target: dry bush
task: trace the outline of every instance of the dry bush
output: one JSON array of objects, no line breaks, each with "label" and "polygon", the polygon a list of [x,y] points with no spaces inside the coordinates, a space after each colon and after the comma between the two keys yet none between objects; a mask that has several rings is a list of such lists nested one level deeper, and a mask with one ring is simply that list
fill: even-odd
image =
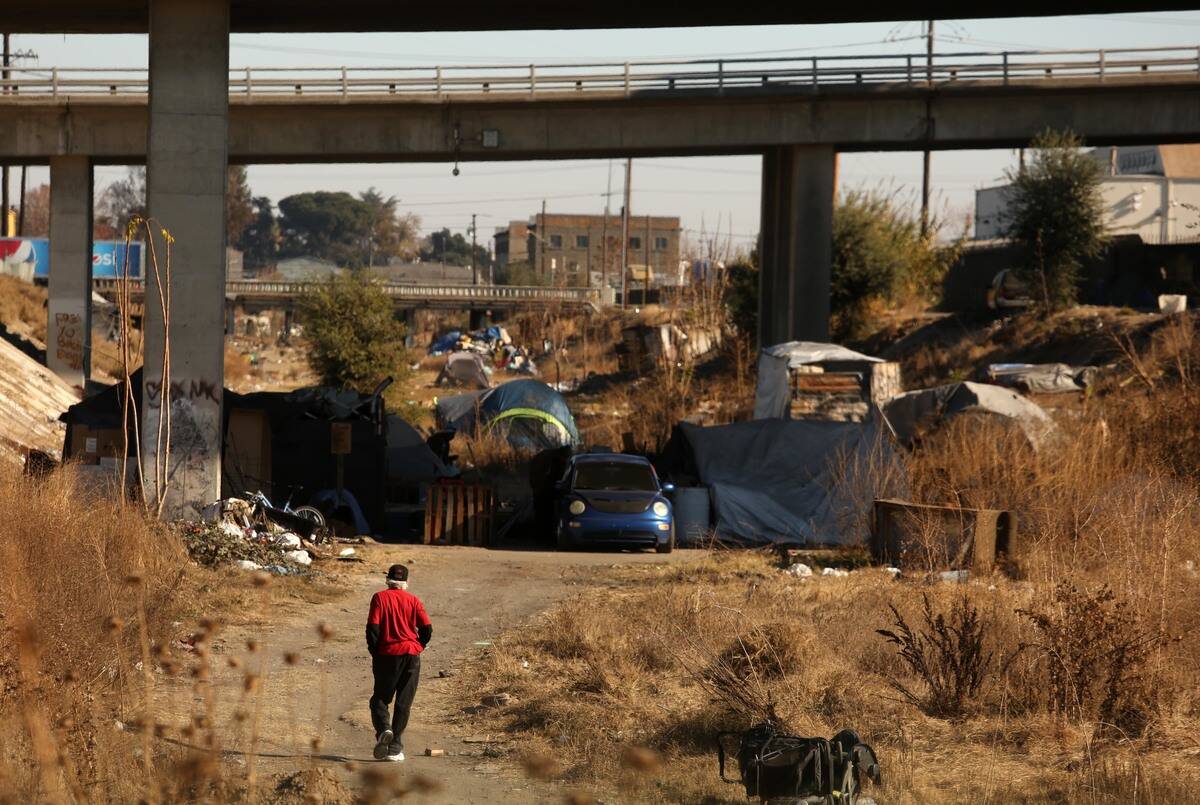
[{"label": "dry bush", "polygon": [[39,287],[7,275],[0,275],[0,323],[28,334],[42,342],[46,343],[47,313],[46,309],[47,293],[45,288]]},{"label": "dry bush", "polygon": [[928,595],[923,595],[922,626],[914,630],[894,606],[889,605],[894,619],[894,628],[876,630],[887,642],[893,645],[909,673],[919,678],[925,690],[917,691],[894,675],[888,675],[889,684],[906,700],[928,715],[946,718],[957,718],[962,716],[979,692],[986,678],[993,670],[994,653],[988,647],[988,626],[967,596],[963,595],[953,602],[948,613],[934,613]]}]

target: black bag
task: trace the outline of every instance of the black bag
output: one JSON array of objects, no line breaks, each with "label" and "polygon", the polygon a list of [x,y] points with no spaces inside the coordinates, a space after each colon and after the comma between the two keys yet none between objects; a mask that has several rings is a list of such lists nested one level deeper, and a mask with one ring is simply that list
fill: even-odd
[{"label": "black bag", "polygon": [[[740,734],[724,733],[718,739],[719,770],[722,780],[731,783],[742,783],[748,797],[759,797],[765,801],[778,798],[799,798],[817,802],[855,803],[860,792],[863,775],[877,785],[882,781],[877,759],[871,747],[865,744],[853,730],[843,730],[829,740],[822,738],[803,738],[780,733],[772,723],[766,722]],[[737,758],[740,780],[726,778],[725,771],[726,745]]]}]

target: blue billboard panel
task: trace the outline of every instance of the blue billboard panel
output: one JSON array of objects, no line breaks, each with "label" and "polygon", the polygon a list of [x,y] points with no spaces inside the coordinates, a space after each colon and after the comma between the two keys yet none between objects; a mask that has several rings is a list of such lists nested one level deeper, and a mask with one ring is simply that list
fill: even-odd
[{"label": "blue billboard panel", "polygon": [[[50,271],[49,242],[47,238],[0,238],[0,273],[12,274],[28,278],[47,279]],[[124,266],[126,247],[124,241],[95,241],[93,245],[93,277],[115,278],[121,276]],[[142,242],[132,242],[129,246],[129,272],[132,277],[141,277]]]}]

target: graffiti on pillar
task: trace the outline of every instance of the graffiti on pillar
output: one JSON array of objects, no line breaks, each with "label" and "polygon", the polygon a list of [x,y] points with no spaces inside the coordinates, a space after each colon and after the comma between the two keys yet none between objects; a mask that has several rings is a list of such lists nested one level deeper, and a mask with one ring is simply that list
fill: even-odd
[{"label": "graffiti on pillar", "polygon": [[84,328],[83,317],[75,313],[61,313],[55,313],[54,322],[56,339],[55,344],[55,354],[57,359],[72,370],[82,370],[84,358]]},{"label": "graffiti on pillar", "polygon": [[[171,382],[170,387],[170,402],[204,400],[219,404],[220,398],[217,385],[210,381],[201,379],[179,382]],[[161,407],[161,397],[162,385],[161,381],[147,381],[145,385],[148,405],[156,409]]]}]

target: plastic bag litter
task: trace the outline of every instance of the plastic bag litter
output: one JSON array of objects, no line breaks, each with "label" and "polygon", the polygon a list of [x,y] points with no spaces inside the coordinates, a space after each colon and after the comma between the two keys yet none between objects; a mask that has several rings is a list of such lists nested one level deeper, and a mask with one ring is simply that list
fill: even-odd
[{"label": "plastic bag litter", "polygon": [[233,562],[234,566],[241,570],[253,572],[263,570],[263,566],[250,560],[240,559]]},{"label": "plastic bag litter", "polygon": [[354,548],[350,547],[346,547],[341,550],[338,555],[341,557],[349,557],[355,555],[356,552]]},{"label": "plastic bag litter", "polygon": [[785,573],[794,577],[801,578],[807,578],[813,576],[813,570],[806,564],[802,563],[798,563],[790,566],[784,570]]},{"label": "plastic bag litter", "polygon": [[849,571],[840,568],[824,567],[820,575],[828,577],[846,577],[850,575]]},{"label": "plastic bag litter", "polygon": [[232,538],[245,539],[246,535],[244,529],[228,521],[223,521],[217,524],[217,529],[224,534]]},{"label": "plastic bag litter", "polygon": [[305,566],[311,565],[313,560],[306,550],[292,550],[290,551],[285,551],[282,556],[284,560],[290,563]]},{"label": "plastic bag litter", "polygon": [[302,539],[296,534],[289,531],[279,535],[274,538],[274,544],[282,549],[294,550],[302,548]]}]

